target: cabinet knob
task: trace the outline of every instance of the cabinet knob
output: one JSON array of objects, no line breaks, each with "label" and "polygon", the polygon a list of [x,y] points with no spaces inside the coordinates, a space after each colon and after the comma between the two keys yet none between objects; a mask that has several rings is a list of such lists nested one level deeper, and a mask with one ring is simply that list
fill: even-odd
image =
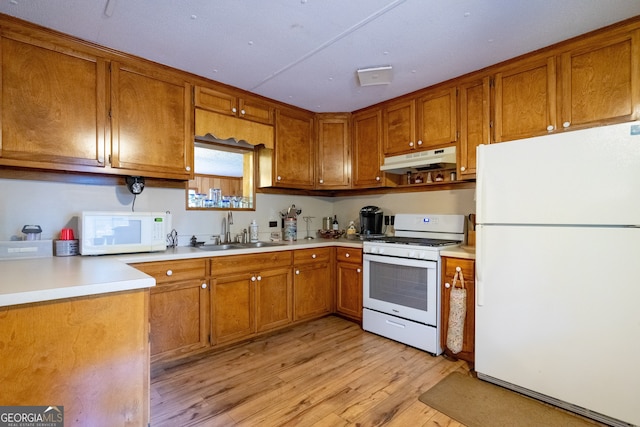
[{"label": "cabinet knob", "polygon": [[166,275],[168,276],[172,276],[173,272],[173,271],[169,269],[169,270],[166,271]]},{"label": "cabinet knob", "polygon": [[414,145],[414,142],[410,141],[412,142],[409,142],[409,147],[414,147],[415,143]]},{"label": "cabinet knob", "polygon": [[565,128],[565,129],[570,127],[570,123],[571,122],[567,121],[563,123],[563,128]]},{"label": "cabinet knob", "polygon": [[320,184],[323,184],[324,182],[323,178],[322,180],[321,178],[319,181]]},{"label": "cabinet knob", "polygon": [[449,284],[448,282],[444,284],[445,288],[450,288],[451,287],[450,282]]},{"label": "cabinet knob", "polygon": [[466,170],[466,167],[465,166],[461,166],[460,170],[462,171],[462,172]]},{"label": "cabinet knob", "polygon": [[311,258],[314,259],[318,256],[314,253],[315,254],[312,254]]},{"label": "cabinet knob", "polygon": [[281,176],[277,176],[276,180],[279,181],[281,181],[282,177],[281,179]]},{"label": "cabinet knob", "polygon": [[297,269],[295,272],[296,275],[299,275],[300,273],[299,269],[298,271]]},{"label": "cabinet knob", "polygon": [[350,256],[349,252],[348,254],[347,252],[345,255],[346,258],[349,258]]},{"label": "cabinet knob", "polygon": [[252,276],[251,279],[252,282],[255,282],[256,281],[256,277],[254,276]]},{"label": "cabinet knob", "polygon": [[258,275],[257,278],[258,281],[262,281],[260,280],[262,279],[260,275]]},{"label": "cabinet knob", "polygon": [[550,125],[548,126],[547,127],[547,132],[553,132],[554,127],[552,126],[554,125]]},{"label": "cabinet knob", "polygon": [[459,266],[457,266],[456,269],[457,272],[461,272],[461,267]]},{"label": "cabinet knob", "polygon": [[190,166],[186,166],[185,169],[187,171],[191,171],[191,167]]},{"label": "cabinet knob", "polygon": [[424,143],[420,140],[418,140],[417,145],[420,146]]},{"label": "cabinet knob", "polygon": [[234,113],[238,112],[236,111],[238,110],[234,107],[230,110]]},{"label": "cabinet knob", "polygon": [[357,273],[360,273],[361,271],[361,269],[359,268],[357,268]]},{"label": "cabinet knob", "polygon": [[204,283],[200,286],[204,289],[208,288],[207,287],[207,284],[205,283]]},{"label": "cabinet knob", "polygon": [[246,113],[244,109],[243,108],[240,112],[241,115],[245,115],[245,113]]},{"label": "cabinet knob", "polygon": [[379,182],[381,179],[379,176],[376,176],[375,180]]}]

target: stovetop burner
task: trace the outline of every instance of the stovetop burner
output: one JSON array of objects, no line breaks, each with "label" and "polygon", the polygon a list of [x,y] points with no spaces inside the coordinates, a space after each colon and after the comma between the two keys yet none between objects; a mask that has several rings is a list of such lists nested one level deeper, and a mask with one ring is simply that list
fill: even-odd
[{"label": "stovetop burner", "polygon": [[458,240],[437,239],[431,238],[398,237],[383,237],[381,238],[377,238],[367,239],[368,242],[379,243],[386,243],[401,244],[418,246],[433,247],[437,247],[448,246],[462,243]]}]

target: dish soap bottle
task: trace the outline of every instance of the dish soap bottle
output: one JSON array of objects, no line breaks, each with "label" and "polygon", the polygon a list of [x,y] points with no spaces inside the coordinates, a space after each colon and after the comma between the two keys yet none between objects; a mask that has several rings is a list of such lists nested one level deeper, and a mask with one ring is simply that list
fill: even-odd
[{"label": "dish soap bottle", "polygon": [[253,219],[249,227],[250,233],[250,242],[257,242],[259,241],[258,234],[258,226],[255,219]]}]

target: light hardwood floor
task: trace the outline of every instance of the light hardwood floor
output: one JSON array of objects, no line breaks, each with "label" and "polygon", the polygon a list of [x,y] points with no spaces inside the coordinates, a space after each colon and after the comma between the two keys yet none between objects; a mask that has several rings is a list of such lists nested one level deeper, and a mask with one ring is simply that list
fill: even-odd
[{"label": "light hardwood floor", "polygon": [[175,364],[152,367],[151,390],[151,426],[413,426],[441,426],[458,427],[462,425],[418,401],[418,396],[454,371],[469,373],[466,362],[446,360],[364,331],[356,324],[334,316],[316,320],[218,352],[192,357]]}]

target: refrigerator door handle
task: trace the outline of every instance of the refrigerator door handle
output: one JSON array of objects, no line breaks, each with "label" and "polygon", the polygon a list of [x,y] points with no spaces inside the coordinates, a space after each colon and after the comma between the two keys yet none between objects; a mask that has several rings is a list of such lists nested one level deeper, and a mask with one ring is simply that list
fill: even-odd
[{"label": "refrigerator door handle", "polygon": [[475,286],[476,296],[476,306],[484,306],[484,293],[483,270],[482,256],[484,252],[484,225],[479,224],[481,225],[477,225],[476,234],[477,232],[476,243],[476,253],[475,262],[476,282]]}]

